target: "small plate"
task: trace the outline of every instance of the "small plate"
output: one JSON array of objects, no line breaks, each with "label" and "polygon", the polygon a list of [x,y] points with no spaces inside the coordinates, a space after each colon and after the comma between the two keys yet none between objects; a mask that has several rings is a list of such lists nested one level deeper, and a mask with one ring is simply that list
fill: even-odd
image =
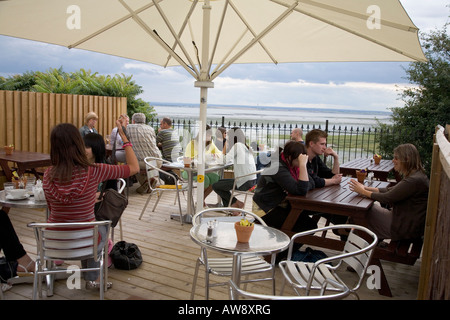
[{"label": "small plate", "polygon": [[29,198],[30,196],[29,194],[25,194],[23,197],[17,198],[13,197],[10,195],[6,195],[6,199],[9,200],[24,200]]}]

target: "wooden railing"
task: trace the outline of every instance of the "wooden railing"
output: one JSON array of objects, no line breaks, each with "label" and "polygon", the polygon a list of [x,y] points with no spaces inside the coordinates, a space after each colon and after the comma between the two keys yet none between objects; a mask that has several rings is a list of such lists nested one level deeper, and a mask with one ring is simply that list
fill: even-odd
[{"label": "wooden railing", "polygon": [[448,136],[450,129],[450,125],[446,126],[447,138],[445,135],[445,131],[443,127],[439,127],[436,133],[436,137],[433,149],[433,153],[428,204],[420,277],[418,292],[418,299],[429,300],[450,300],[450,294],[450,199],[449,195],[450,181],[450,144]]},{"label": "wooden railing", "polygon": [[127,112],[127,98],[118,97],[90,96],[31,92],[7,91],[0,90],[0,147],[13,144],[17,150],[31,151],[45,153],[50,153],[50,133],[53,127],[57,124],[66,122],[74,124],[78,128],[84,125],[84,117],[88,112],[93,111],[98,115],[99,119],[96,128],[103,136],[110,133],[115,125],[115,121],[120,115]]}]

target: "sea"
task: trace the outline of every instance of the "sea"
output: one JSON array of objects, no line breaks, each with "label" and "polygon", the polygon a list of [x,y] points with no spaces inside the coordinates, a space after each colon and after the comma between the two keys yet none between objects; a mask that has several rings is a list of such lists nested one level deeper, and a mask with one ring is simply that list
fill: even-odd
[{"label": "sea", "polygon": [[[391,112],[385,111],[380,111],[341,109],[331,109],[288,107],[254,106],[229,105],[216,105],[212,104],[207,106],[207,121],[222,123],[222,117],[225,124],[230,123],[239,125],[250,124],[282,123],[309,126],[316,125],[314,126],[324,128],[327,120],[329,128],[335,127],[336,129],[341,128],[372,128],[377,125],[377,121],[389,124],[391,121]],[[150,104],[154,107],[158,118],[167,117],[173,119],[197,120],[199,116],[199,104],[177,103],[166,103],[156,102]]]}]

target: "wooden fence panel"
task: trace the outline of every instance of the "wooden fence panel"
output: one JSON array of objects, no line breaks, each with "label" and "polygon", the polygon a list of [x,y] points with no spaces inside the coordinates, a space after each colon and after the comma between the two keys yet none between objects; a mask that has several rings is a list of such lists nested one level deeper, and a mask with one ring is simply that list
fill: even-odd
[{"label": "wooden fence panel", "polygon": [[0,90],[0,147],[11,144],[18,150],[31,151],[49,153],[50,149],[50,133],[54,125],[65,122],[72,123],[78,128],[84,125],[84,117],[88,112],[93,111],[98,115],[99,119],[96,128],[103,136],[110,134],[115,125],[115,120],[122,114],[127,113],[127,98],[119,97],[87,96],[63,94],[52,94],[31,92],[9,91]]},{"label": "wooden fence panel", "polygon": [[[447,137],[445,137],[443,127],[436,132],[436,142],[433,147],[433,156],[431,172],[428,205],[425,229],[424,243],[422,255],[422,261],[418,293],[418,299],[425,300],[450,300],[450,199],[448,191],[450,187],[450,144]],[[450,125],[447,125],[447,134],[450,130]]]}]

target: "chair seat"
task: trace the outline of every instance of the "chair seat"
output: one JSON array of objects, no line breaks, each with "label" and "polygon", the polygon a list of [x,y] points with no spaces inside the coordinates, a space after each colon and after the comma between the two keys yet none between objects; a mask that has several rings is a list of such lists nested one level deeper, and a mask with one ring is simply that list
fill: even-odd
[{"label": "chair seat", "polygon": [[[260,257],[244,257],[242,260],[242,267],[241,272],[243,275],[252,273],[263,272],[271,270],[272,268],[271,264],[266,261]],[[208,258],[208,265],[212,274],[223,276],[231,276],[232,270],[233,258]]]},{"label": "chair seat", "polygon": [[[287,274],[292,280],[296,282],[303,287],[307,287],[307,283],[313,269],[314,263],[298,263],[294,261],[280,261],[280,267],[285,267]],[[339,278],[335,276],[334,272],[330,269],[330,265],[324,264],[319,264],[314,274],[313,280],[310,288],[314,290],[321,290],[323,286],[325,279],[330,279],[339,283],[341,282]],[[341,291],[342,287],[333,285],[331,282],[327,287],[328,290],[336,290]]]}]

